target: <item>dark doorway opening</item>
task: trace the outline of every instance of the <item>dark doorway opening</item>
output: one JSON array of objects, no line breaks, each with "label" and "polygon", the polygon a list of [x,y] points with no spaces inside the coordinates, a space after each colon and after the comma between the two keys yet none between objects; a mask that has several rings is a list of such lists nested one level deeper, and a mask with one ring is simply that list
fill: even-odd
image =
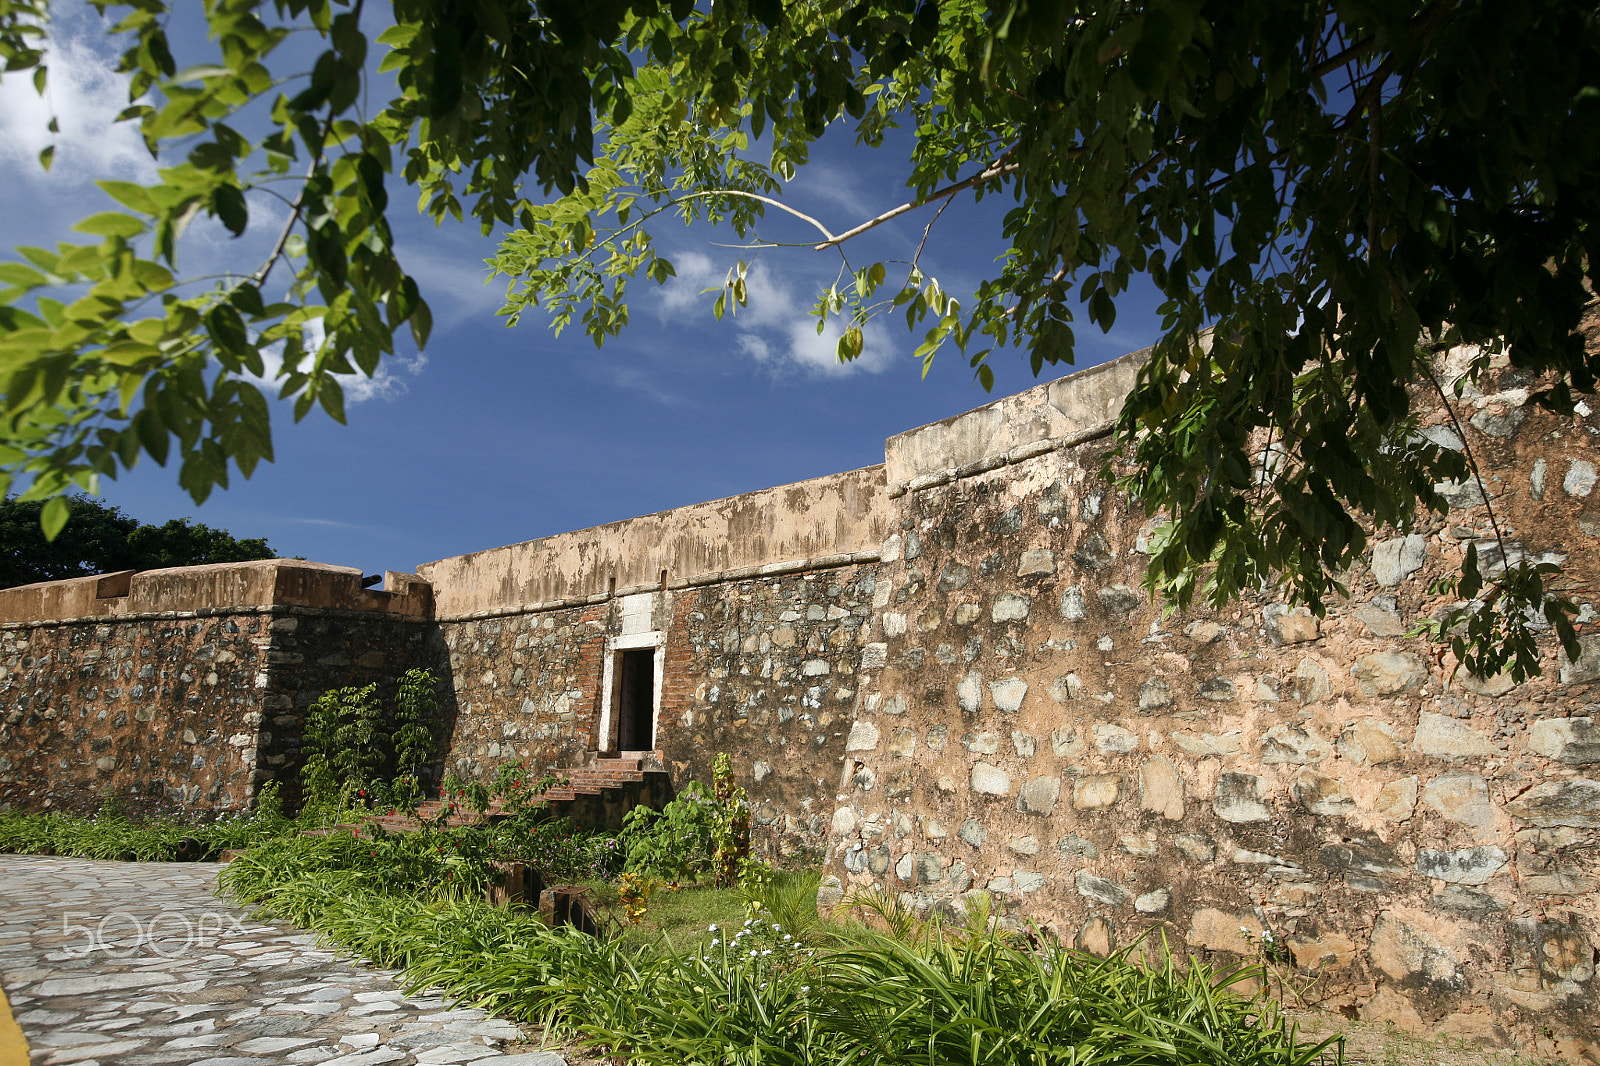
[{"label": "dark doorway opening", "polygon": [[623,650],[618,656],[617,668],[619,676],[617,690],[618,749],[622,751],[653,751],[653,721],[655,673],[653,648]]}]

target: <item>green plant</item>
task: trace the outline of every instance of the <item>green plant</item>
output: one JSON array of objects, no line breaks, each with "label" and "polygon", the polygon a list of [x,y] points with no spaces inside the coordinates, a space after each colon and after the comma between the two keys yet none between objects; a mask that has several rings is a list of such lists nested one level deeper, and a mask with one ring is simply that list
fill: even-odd
[{"label": "green plant", "polygon": [[394,807],[414,812],[422,797],[422,781],[437,749],[436,699],[437,679],[429,670],[410,669],[397,680],[393,710],[386,713],[377,696],[377,684],[327,690],[309,707],[302,736],[302,803],[308,808],[325,812],[348,807]]},{"label": "green plant", "polygon": [[741,881],[740,892],[752,917],[761,915],[806,942],[835,939],[836,930],[833,922],[821,914],[817,906],[817,890],[822,876],[819,870],[785,871],[773,870],[769,867],[763,876]]},{"label": "green plant", "polygon": [[738,883],[741,870],[741,863],[748,859],[750,839],[750,819],[748,798],[744,788],[734,786],[731,757],[724,751],[715,756],[713,764],[713,796],[715,803],[712,822],[713,868],[716,883],[721,887],[728,887]]},{"label": "green plant", "polygon": [[637,925],[642,922],[648,910],[650,898],[662,884],[656,879],[644,874],[625,871],[617,876],[617,883],[619,903],[624,909],[625,922],[630,925]]},{"label": "green plant", "polygon": [[665,877],[679,883],[710,868],[714,846],[715,804],[705,787],[691,780],[677,796],[658,811],[637,806],[625,816],[619,838],[624,851],[625,869]]},{"label": "green plant", "polygon": [[738,865],[737,888],[747,901],[747,910],[751,918],[760,913],[766,906],[761,896],[769,890],[775,881],[776,871],[768,864],[759,860],[740,859]]},{"label": "green plant", "polygon": [[249,812],[192,812],[175,809],[137,818],[124,813],[117,802],[104,805],[101,811],[85,817],[59,813],[33,814],[12,811],[0,816],[0,852],[66,855],[91,859],[141,861],[172,861],[178,858],[214,859],[222,850],[246,848],[299,831],[294,822],[284,817],[276,799],[276,791],[269,786],[263,790],[263,802]]},{"label": "green plant", "polygon": [[437,752],[438,744],[437,690],[438,680],[430,670],[414,668],[405,672],[397,681],[392,721],[393,768],[395,781],[408,780],[414,786],[419,786]]}]

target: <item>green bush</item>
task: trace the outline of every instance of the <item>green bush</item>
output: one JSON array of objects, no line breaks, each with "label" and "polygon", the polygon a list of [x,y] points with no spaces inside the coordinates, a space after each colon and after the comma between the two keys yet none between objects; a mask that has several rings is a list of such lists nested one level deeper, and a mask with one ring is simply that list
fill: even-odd
[{"label": "green bush", "polygon": [[423,780],[438,747],[436,690],[439,681],[431,671],[411,668],[396,683],[393,710],[386,711],[378,699],[376,684],[327,690],[309,708],[302,738],[302,806],[324,811],[353,807],[393,807],[414,811],[423,796]]},{"label": "green bush", "polygon": [[636,807],[625,816],[619,838],[624,854],[624,868],[633,872],[653,875],[677,881],[692,880],[696,875],[711,870],[716,804],[708,790],[697,782],[690,781],[677,796],[658,811],[641,806]]}]

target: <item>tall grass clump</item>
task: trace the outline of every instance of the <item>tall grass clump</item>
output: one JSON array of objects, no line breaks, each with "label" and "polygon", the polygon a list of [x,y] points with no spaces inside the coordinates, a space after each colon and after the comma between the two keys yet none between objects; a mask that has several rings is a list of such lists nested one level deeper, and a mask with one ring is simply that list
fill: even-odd
[{"label": "tall grass clump", "polygon": [[204,813],[173,809],[136,817],[125,813],[119,804],[109,798],[96,813],[85,816],[60,812],[40,813],[8,812],[0,815],[0,852],[57,855],[103,860],[140,861],[213,860],[224,850],[247,848],[290,832],[295,824],[283,814],[275,782],[264,787],[253,810],[237,812]]}]

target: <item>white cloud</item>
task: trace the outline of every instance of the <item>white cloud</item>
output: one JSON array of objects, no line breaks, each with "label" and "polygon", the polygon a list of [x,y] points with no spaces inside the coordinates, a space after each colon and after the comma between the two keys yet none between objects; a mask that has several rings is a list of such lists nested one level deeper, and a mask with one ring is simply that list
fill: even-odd
[{"label": "white cloud", "polygon": [[402,266],[414,277],[433,314],[436,329],[449,329],[469,319],[491,319],[504,302],[504,277],[487,284],[491,268],[470,253],[460,260],[401,248],[399,255]]},{"label": "white cloud", "polygon": [[[418,377],[428,364],[427,355],[418,352],[410,356],[396,354],[385,356],[372,377],[357,373],[334,375],[342,389],[346,406],[375,399],[388,400],[403,394],[409,389],[408,379]],[[271,396],[276,396],[282,384],[276,379],[282,366],[281,347],[281,343],[262,350],[264,373],[260,376],[245,374],[241,376]],[[326,338],[321,318],[310,320],[302,331],[307,351],[315,351]]]},{"label": "white cloud", "polygon": [[[813,297],[803,294],[798,284],[776,277],[762,260],[751,265],[746,276],[747,306],[726,313],[722,324],[736,328],[735,348],[776,373],[797,372],[837,378],[858,373],[880,373],[888,368],[896,353],[887,329],[874,320],[865,327],[863,353],[850,363],[839,363],[836,346],[846,327],[838,317],[829,317],[819,336],[816,317],[809,313]],[[709,315],[712,296],[702,291],[723,285],[727,271],[703,253],[689,251],[672,257],[678,276],[660,290],[660,308],[662,319]]]},{"label": "white cloud", "polygon": [[[116,58],[101,27],[90,22],[95,16],[70,10],[52,26],[45,61],[48,67],[47,91],[42,97],[35,91],[30,71],[7,74],[0,83],[0,166],[13,175],[39,185],[81,187],[96,179],[111,178],[148,182],[154,180],[157,171],[134,122],[116,123],[116,115],[128,106],[128,76],[115,73]],[[57,146],[52,168],[47,174],[38,164],[38,153],[53,142]],[[59,121],[60,133],[52,135],[47,129],[52,115]]]}]

